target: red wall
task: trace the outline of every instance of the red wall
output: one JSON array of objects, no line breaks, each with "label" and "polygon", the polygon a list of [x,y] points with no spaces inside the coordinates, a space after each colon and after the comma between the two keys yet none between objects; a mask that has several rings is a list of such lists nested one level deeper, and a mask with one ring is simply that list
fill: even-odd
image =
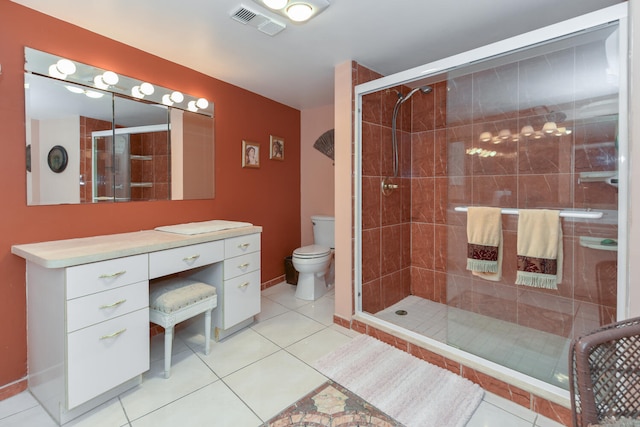
[{"label": "red wall", "polygon": [[[24,378],[27,372],[25,261],[10,252],[10,245],[149,229],[162,225],[217,219],[248,221],[263,227],[262,244],[262,283],[283,275],[283,258],[291,253],[300,243],[300,111],[170,62],[5,0],[0,0],[0,145],[2,149],[0,175],[0,325],[0,400],[3,396],[3,387]],[[137,202],[119,204],[40,206],[26,206],[24,102],[24,46],[56,54],[208,99],[215,103],[215,168],[216,196],[214,200]],[[241,169],[241,147],[243,138],[261,144],[261,167],[257,169]],[[268,156],[269,134],[281,136],[286,140],[286,161],[269,161]]]}]

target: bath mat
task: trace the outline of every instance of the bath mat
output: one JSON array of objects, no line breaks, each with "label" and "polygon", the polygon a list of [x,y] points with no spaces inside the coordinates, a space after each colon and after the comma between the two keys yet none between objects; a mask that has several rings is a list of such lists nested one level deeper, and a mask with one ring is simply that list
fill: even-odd
[{"label": "bath mat", "polygon": [[403,427],[402,424],[393,419],[340,385],[331,381],[328,381],[265,423],[262,427],[303,427],[344,427],[348,426],[369,427]]},{"label": "bath mat", "polygon": [[450,427],[465,426],[482,400],[484,393],[482,388],[468,380],[413,356],[367,335],[361,335],[317,361],[314,366],[322,373],[395,419],[408,427]]}]

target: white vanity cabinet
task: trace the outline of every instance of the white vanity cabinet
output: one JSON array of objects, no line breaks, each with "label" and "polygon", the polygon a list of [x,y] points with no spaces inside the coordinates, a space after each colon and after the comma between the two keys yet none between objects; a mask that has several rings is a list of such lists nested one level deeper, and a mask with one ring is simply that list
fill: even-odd
[{"label": "white vanity cabinet", "polygon": [[214,339],[217,341],[247,326],[253,322],[253,317],[260,312],[260,291],[261,287],[260,266],[260,232],[224,239],[224,262],[193,272],[190,277],[212,284],[216,287],[218,306],[213,312],[212,318],[214,335]]},{"label": "white vanity cabinet", "polygon": [[[12,253],[26,259],[27,307],[28,378],[29,390],[58,423],[64,424],[140,383],[142,373],[149,369],[149,280],[175,274],[193,277],[217,287],[218,307],[213,311],[212,324],[216,340],[249,325],[260,310],[260,227],[250,225],[239,228],[187,235],[153,230],[12,246]],[[201,334],[201,322],[197,330]]]},{"label": "white vanity cabinet", "polygon": [[49,269],[31,262],[27,263],[28,364],[30,390],[59,423],[64,423],[100,403],[107,396],[112,397],[140,382],[140,375],[149,369],[148,286],[148,259],[145,254],[68,267]]}]

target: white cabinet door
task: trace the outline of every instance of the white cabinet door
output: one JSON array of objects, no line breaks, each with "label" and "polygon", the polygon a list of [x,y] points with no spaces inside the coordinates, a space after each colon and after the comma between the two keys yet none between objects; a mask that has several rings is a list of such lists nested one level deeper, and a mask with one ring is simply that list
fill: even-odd
[{"label": "white cabinet door", "polygon": [[67,401],[68,409],[72,409],[77,406],[119,385],[149,369],[149,318],[148,307],[68,334],[67,341],[67,389],[68,397]]},{"label": "white cabinet door", "polygon": [[228,329],[241,322],[252,317],[260,312],[260,271],[255,271],[248,274],[243,275],[224,282],[224,298],[223,317],[224,329]]}]

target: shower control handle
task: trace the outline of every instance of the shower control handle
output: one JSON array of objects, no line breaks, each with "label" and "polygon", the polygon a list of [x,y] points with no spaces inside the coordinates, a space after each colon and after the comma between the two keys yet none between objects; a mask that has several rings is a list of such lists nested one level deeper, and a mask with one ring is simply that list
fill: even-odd
[{"label": "shower control handle", "polygon": [[390,182],[390,178],[384,178],[381,183],[381,188],[382,194],[386,196],[389,195],[395,190],[399,188],[399,185],[394,183]]}]

